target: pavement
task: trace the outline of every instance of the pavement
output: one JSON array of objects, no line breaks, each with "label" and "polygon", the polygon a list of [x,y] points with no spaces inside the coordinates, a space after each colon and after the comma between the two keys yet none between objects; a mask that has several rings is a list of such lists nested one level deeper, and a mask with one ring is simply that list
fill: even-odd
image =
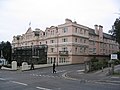
[{"label": "pavement", "polygon": [[[67,78],[65,79],[77,80],[81,82],[94,82],[109,83],[116,84],[120,84],[120,75],[108,75],[109,69],[110,68],[104,68],[103,71],[101,70],[93,72],[88,73],[84,73],[84,70],[82,70],[70,71],[63,74],[63,77]],[[120,72],[120,65],[116,65],[114,68],[115,73],[116,71],[119,72]]]},{"label": "pavement", "polygon": [[[56,69],[57,73],[52,74],[52,67],[39,69],[24,71],[16,70],[18,71],[0,70],[0,90],[119,90],[120,88],[120,80],[118,77],[114,76],[108,76],[106,75],[107,69],[106,67],[103,71],[103,72],[100,70],[95,72],[89,73],[84,73],[84,64],[80,64],[76,65],[70,65],[60,66],[56,67]],[[117,66],[114,68],[118,71],[120,67],[120,65],[118,66]]]}]

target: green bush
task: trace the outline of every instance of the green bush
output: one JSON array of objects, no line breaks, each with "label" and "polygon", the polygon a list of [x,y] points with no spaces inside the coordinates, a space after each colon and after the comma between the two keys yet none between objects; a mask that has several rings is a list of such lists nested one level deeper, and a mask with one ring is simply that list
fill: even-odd
[{"label": "green bush", "polygon": [[99,60],[95,58],[94,58],[90,60],[92,61],[90,63],[91,69],[91,71],[98,70],[102,69],[102,66],[104,68],[108,66],[108,60],[104,59],[103,60]]},{"label": "green bush", "polygon": [[116,65],[120,64],[120,60],[115,60],[114,63]]},{"label": "green bush", "polygon": [[9,65],[4,65],[4,67],[11,68],[11,66]]},{"label": "green bush", "polygon": [[0,70],[2,66],[0,64]]}]

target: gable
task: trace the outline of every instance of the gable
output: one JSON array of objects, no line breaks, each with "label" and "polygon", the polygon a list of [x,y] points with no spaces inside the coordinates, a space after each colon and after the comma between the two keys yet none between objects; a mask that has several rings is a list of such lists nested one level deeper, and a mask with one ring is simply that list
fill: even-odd
[{"label": "gable", "polygon": [[28,28],[27,32],[26,33],[26,34],[29,33],[33,32],[31,28],[32,27]]}]

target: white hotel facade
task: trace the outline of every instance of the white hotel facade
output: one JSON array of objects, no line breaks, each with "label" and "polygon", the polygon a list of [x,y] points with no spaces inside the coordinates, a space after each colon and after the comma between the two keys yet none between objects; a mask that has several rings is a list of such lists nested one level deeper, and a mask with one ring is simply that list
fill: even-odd
[{"label": "white hotel facade", "polygon": [[76,22],[73,22],[69,19],[65,19],[65,23],[57,26],[51,26],[50,28],[46,28],[45,32],[37,28],[33,31],[30,26],[26,33],[21,35],[18,35],[13,37],[12,45],[13,49],[15,47],[19,47],[35,45],[40,45],[44,44],[48,45],[47,59],[47,63],[50,64],[54,62],[54,61],[58,64],[68,64],[79,63],[83,63],[86,61],[90,60],[89,56],[92,55],[108,55],[115,52],[119,51],[119,45],[113,40],[111,35],[104,33],[103,32],[103,27],[100,25],[95,25],[95,29],[92,29],[86,26],[81,25]]}]

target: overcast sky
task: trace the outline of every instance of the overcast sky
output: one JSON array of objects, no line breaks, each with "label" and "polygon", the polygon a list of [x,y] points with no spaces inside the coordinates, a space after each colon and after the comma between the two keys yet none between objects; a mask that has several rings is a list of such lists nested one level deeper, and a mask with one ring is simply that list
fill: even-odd
[{"label": "overcast sky", "polygon": [[29,26],[29,22],[31,22],[31,26],[34,31],[35,28],[39,28],[44,31],[46,27],[55,26],[56,26],[63,23],[66,18],[68,18],[82,25],[89,26],[87,27],[94,28],[94,27],[95,24],[102,25],[104,29],[104,32],[108,32],[108,30],[110,30],[115,20],[119,15],[114,13],[119,13],[120,11],[120,0],[0,0],[0,42],[3,41],[9,41],[11,42],[13,38],[13,36],[24,34],[27,30]]}]

